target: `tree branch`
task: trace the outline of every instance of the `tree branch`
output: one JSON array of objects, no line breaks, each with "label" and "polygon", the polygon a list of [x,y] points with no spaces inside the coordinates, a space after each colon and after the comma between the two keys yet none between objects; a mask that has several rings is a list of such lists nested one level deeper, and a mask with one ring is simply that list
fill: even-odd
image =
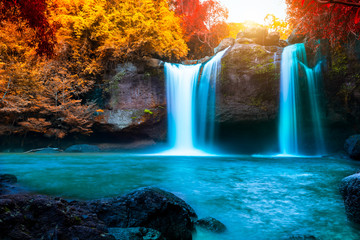
[{"label": "tree branch", "polygon": [[314,0],[317,2],[321,4],[332,4],[330,3],[339,4],[345,5],[347,6],[360,7],[360,2],[352,2],[344,0],[345,1],[339,0]]}]

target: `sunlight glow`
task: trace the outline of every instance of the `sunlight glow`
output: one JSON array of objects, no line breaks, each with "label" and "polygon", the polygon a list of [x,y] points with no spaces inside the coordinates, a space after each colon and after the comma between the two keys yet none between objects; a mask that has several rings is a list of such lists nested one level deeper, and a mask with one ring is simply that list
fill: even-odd
[{"label": "sunlight glow", "polygon": [[221,3],[227,7],[229,11],[229,15],[228,22],[234,22],[238,23],[246,21],[253,21],[262,24],[264,23],[264,19],[267,14],[274,14],[278,18],[285,20],[286,16],[286,7],[285,0],[258,0],[254,1],[250,0],[220,0]]}]

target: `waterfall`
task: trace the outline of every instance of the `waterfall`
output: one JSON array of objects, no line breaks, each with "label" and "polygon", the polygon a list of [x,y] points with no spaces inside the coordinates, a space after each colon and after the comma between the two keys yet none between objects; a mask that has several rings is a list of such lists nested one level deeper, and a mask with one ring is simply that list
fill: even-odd
[{"label": "waterfall", "polygon": [[313,148],[311,154],[324,154],[324,140],[322,130],[320,105],[319,102],[319,87],[321,68],[320,62],[314,69],[307,67],[306,53],[304,44],[295,44],[285,48],[282,54],[281,67],[280,100],[279,133],[279,146],[281,155],[303,155],[308,152],[308,148]]},{"label": "waterfall", "polygon": [[170,146],[173,152],[186,153],[185,155],[190,155],[197,151],[194,146],[194,123],[193,119],[194,111],[194,96],[196,83],[200,72],[201,64],[193,65],[186,65],[165,63],[167,101],[168,123],[168,137]]},{"label": "waterfall", "polygon": [[221,66],[221,59],[226,50],[220,52],[205,64],[188,65],[165,63],[166,86],[167,98],[168,128],[168,139],[170,146],[170,150],[166,151],[166,154],[187,155],[201,155],[209,151],[214,135],[215,103],[215,98],[216,80],[220,72]]}]

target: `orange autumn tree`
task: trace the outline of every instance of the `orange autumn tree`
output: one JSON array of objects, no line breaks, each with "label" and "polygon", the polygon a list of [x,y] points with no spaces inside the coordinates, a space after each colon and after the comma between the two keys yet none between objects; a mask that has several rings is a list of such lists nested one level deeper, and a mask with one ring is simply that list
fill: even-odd
[{"label": "orange autumn tree", "polygon": [[103,77],[108,68],[108,63],[131,61],[153,56],[169,60],[177,60],[187,55],[188,50],[180,23],[180,19],[170,10],[166,0],[157,1],[153,0],[114,0],[110,1],[100,0],[48,0],[46,9],[43,13],[49,26],[55,26],[53,54],[48,54],[52,58],[39,57],[37,40],[39,36],[36,27],[31,27],[27,19],[16,17],[20,8],[14,8],[14,12],[8,11],[8,18],[0,18],[0,134],[11,134],[15,133],[24,134],[31,132],[61,138],[73,133],[90,134],[95,110],[93,103],[87,99],[87,95],[94,87],[95,82],[99,87],[107,84]]},{"label": "orange autumn tree", "polygon": [[[69,81],[70,77],[66,77],[62,79],[47,76],[46,73],[49,68],[49,61],[45,58],[39,58],[36,46],[29,45],[36,37],[36,33],[30,28],[23,28],[21,32],[17,31],[15,26],[27,23],[20,21],[15,24],[10,22],[0,25],[0,96],[0,111],[1,121],[0,134],[26,134],[29,132],[61,138],[70,133],[78,132],[77,133],[91,133],[91,123],[92,105],[82,104],[80,100],[76,99],[74,92],[74,86],[79,85]],[[58,96],[59,100],[55,102],[49,91]]]},{"label": "orange autumn tree", "polygon": [[270,31],[281,33],[280,34],[280,39],[286,40],[288,38],[292,31],[292,28],[288,22],[284,20],[278,18],[273,14],[267,14],[265,18],[264,17],[265,25]]},{"label": "orange autumn tree", "polygon": [[[36,50],[38,54],[43,55],[52,55],[55,42],[54,41],[54,28],[49,22],[46,15],[47,9],[47,4],[46,0],[33,0],[29,1],[19,0],[0,0],[0,22],[7,20],[13,22],[17,22],[19,18],[23,21],[22,27],[28,27],[33,29],[35,35],[33,39],[34,45],[36,45]],[[22,29],[16,28],[20,31]]]}]

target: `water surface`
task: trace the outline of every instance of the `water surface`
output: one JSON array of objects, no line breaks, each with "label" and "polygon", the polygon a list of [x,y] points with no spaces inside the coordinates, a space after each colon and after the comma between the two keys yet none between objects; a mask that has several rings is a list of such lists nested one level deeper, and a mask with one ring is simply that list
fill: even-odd
[{"label": "water surface", "polygon": [[199,231],[194,237],[198,240],[222,239],[226,240],[279,239],[294,233],[311,233],[324,240],[351,240],[360,239],[360,230],[356,230],[347,220],[338,187],[342,178],[354,173],[360,169],[360,164],[356,162],[332,158],[255,158],[248,156],[194,157],[158,156],[110,154],[0,154],[0,172],[15,174],[18,178],[21,185],[35,192],[59,196],[69,199],[92,199],[115,196],[129,192],[139,187],[154,186],[170,191],[183,199],[193,207],[200,217],[212,216],[220,220],[229,228],[225,234],[215,234]]}]

